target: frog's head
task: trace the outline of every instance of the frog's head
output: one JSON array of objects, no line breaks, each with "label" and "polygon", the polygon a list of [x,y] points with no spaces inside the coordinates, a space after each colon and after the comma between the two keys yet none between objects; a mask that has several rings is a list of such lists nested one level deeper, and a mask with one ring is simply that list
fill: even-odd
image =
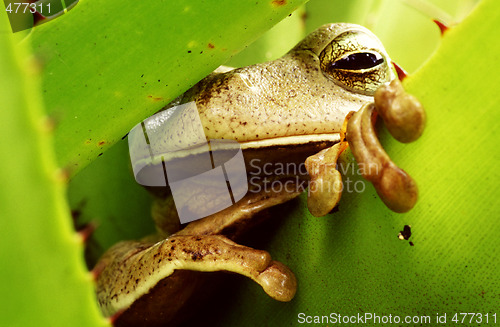
[{"label": "frog's head", "polygon": [[302,162],[306,157],[338,142],[343,123],[347,114],[352,111],[358,111],[364,105],[373,101],[373,94],[378,87],[393,80],[396,75],[390,59],[378,38],[366,28],[352,24],[341,23],[324,25],[310,34],[284,56],[273,61],[241,68],[222,73],[210,75],[186,93],[183,102],[192,101],[196,104],[206,137],[210,139],[231,139],[239,142],[248,160],[265,157],[266,162],[274,162],[285,157],[294,162]]},{"label": "frog's head", "polygon": [[[337,141],[345,116],[352,111],[357,111],[365,104],[373,101],[373,94],[377,88],[395,78],[391,62],[383,46],[376,36],[364,27],[358,25],[341,23],[324,25],[309,35],[288,53],[277,60],[236,69],[220,73],[214,73],[202,80],[183,95],[181,103],[193,102],[196,106],[207,139],[229,139],[239,141],[243,148],[259,148],[277,145],[293,145],[324,140]],[[177,143],[181,146],[191,146],[193,142],[186,134],[187,123],[182,115],[171,115],[168,119],[162,118],[149,124],[156,130],[161,130],[163,143]]]},{"label": "frog's head", "polygon": [[[307,157],[339,142],[339,134],[346,116],[350,111],[358,111],[363,105],[373,101],[373,94],[378,87],[394,79],[395,75],[389,58],[383,46],[376,36],[364,27],[358,25],[341,23],[324,25],[313,32],[285,55],[277,60],[209,75],[184,94],[180,102],[193,110],[182,110],[177,106],[149,119],[142,128],[148,131],[150,145],[154,152],[153,162],[160,163],[171,155],[182,159],[205,151],[207,139],[226,139],[238,141],[244,151],[248,169],[254,167],[250,162],[273,165],[278,162],[303,163]],[[144,159],[149,160],[149,152],[144,150]],[[133,151],[135,141],[129,139]],[[195,121],[201,123],[194,126]],[[139,133],[139,138],[145,138]]]}]

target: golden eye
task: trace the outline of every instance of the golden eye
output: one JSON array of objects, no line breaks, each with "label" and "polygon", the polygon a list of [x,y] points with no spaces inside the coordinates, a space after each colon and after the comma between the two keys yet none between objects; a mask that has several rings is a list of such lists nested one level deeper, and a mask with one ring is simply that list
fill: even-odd
[{"label": "golden eye", "polygon": [[339,35],[324,48],[319,57],[321,69],[326,76],[337,84],[351,91],[367,95],[373,95],[377,88],[381,85],[390,81],[393,77],[389,63],[389,60],[379,40],[375,37],[364,32],[355,30],[350,30]]}]

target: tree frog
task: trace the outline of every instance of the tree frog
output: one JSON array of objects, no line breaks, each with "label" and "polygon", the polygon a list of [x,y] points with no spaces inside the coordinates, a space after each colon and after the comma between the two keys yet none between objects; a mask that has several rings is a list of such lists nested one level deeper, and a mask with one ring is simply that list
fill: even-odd
[{"label": "tree frog", "polygon": [[[374,164],[377,169],[365,175],[375,186],[382,200],[394,211],[403,212],[412,208],[418,196],[415,181],[393,163],[382,148],[373,129],[374,116],[379,114],[393,136],[405,143],[420,137],[425,123],[425,113],[416,99],[404,92],[384,47],[375,35],[362,26],[341,23],[324,25],[313,32],[280,59],[237,69],[220,68],[187,91],[176,103],[195,103],[207,139],[228,139],[238,141],[244,154],[248,175],[261,177],[241,200],[224,210],[188,224],[181,229],[172,198],[168,196],[168,189],[155,190],[155,202],[152,210],[158,233],[142,240],[121,242],[107,251],[96,266],[98,301],[105,315],[115,317],[119,325],[160,325],[173,320],[184,304],[194,292],[203,272],[228,271],[244,275],[259,284],[268,295],[279,301],[290,301],[296,292],[297,282],[293,272],[283,264],[272,259],[269,253],[237,244],[235,240],[263,210],[296,198],[309,184],[308,207],[313,215],[322,216],[330,212],[340,200],[342,180],[335,166],[340,153],[349,145],[358,164]],[[175,134],[182,133],[183,122],[174,117],[156,121],[154,125],[162,129],[165,144]],[[303,164],[305,168],[277,173],[264,169],[278,165]],[[261,188],[262,184],[269,181],[284,183],[289,187],[275,188]]]}]

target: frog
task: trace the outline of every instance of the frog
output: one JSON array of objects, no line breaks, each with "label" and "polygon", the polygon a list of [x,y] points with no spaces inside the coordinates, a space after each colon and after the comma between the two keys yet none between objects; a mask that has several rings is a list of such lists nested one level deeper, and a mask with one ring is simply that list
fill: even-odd
[{"label": "frog", "polygon": [[[98,302],[105,316],[122,326],[132,325],[153,326],[175,323],[180,312],[195,292],[207,272],[225,271],[242,275],[259,284],[267,295],[278,301],[292,301],[297,289],[297,278],[286,265],[273,259],[267,251],[255,249],[237,243],[238,238],[261,220],[267,210],[292,200],[307,190],[307,206],[313,216],[325,216],[339,204],[342,191],[342,178],[336,166],[339,157],[348,147],[359,165],[375,165],[376,169],[367,170],[363,177],[372,182],[382,201],[393,211],[406,212],[414,206],[418,197],[418,189],[415,181],[392,161],[379,143],[374,124],[378,116],[396,140],[407,143],[419,138],[425,126],[425,112],[417,99],[404,91],[395,68],[380,40],[364,26],[347,23],[334,23],[322,26],[312,32],[286,54],[276,60],[239,68],[221,67],[200,81],[163,110],[167,112],[184,104],[190,104],[196,108],[206,140],[231,140],[237,142],[242,151],[247,175],[257,176],[260,183],[250,185],[246,194],[229,207],[182,226],[169,187],[149,187],[154,197],[152,214],[158,233],[137,241],[123,241],[110,248],[101,258],[94,269]],[[182,134],[186,124],[181,115],[169,115],[150,120],[151,128],[161,135],[157,149]],[[263,166],[271,165],[304,165],[305,169],[265,176]],[[285,183],[290,187],[276,189],[260,187],[266,181]],[[178,155],[192,162],[197,152],[189,151]],[[134,141],[128,140],[133,148]]]}]

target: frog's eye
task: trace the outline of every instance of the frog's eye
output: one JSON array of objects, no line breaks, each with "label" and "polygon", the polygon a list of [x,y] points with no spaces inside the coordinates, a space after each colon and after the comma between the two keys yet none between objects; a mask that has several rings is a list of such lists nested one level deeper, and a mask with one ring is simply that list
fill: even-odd
[{"label": "frog's eye", "polygon": [[334,62],[331,66],[332,68],[336,69],[355,70],[359,70],[372,68],[382,64],[384,60],[381,55],[377,53],[362,52],[358,53],[351,54]]},{"label": "frog's eye", "polygon": [[358,93],[369,95],[373,95],[378,87],[392,79],[392,75],[387,56],[380,42],[376,38],[361,31],[346,31],[338,36],[324,48],[319,57],[321,69],[325,75],[336,83],[349,90]]}]

